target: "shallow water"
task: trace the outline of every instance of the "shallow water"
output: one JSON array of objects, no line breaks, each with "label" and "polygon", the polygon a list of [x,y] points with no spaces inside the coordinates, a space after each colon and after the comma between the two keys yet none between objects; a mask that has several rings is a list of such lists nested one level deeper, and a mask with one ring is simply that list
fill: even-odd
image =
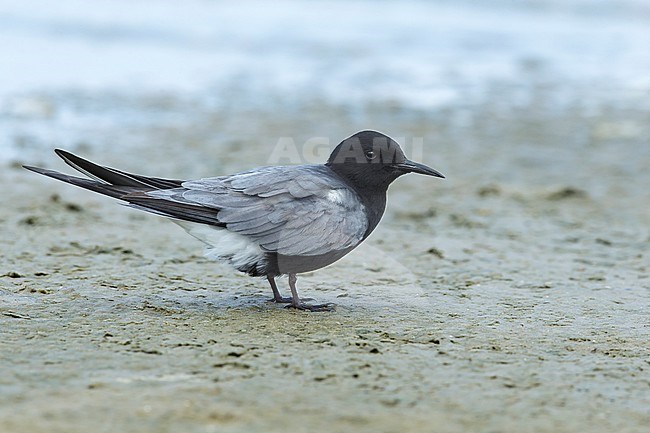
[{"label": "shallow water", "polygon": [[[0,53],[5,61],[0,73],[0,159],[16,159],[21,152],[80,142],[99,147],[105,130],[162,123],[178,124],[192,114],[187,111],[218,108],[231,111],[303,109],[314,101],[355,111],[376,105],[431,112],[488,103],[498,106],[524,107],[543,94],[549,111],[579,106],[597,112],[604,102],[624,107],[650,104],[650,52],[645,45],[650,38],[650,6],[640,1],[536,1],[514,6],[509,2],[347,2],[317,1],[306,4],[289,1],[275,2],[271,8],[265,2],[151,1],[95,1],[91,7],[84,1],[32,1],[4,3],[0,11]],[[124,139],[111,141],[110,148],[119,149]]]}]

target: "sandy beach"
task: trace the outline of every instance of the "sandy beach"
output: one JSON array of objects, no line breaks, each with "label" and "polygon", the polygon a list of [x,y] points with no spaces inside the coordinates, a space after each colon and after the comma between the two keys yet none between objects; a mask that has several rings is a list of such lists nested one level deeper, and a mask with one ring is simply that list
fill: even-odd
[{"label": "sandy beach", "polygon": [[[386,100],[347,104],[322,97],[272,97],[273,103],[236,105],[238,93],[223,96],[224,104],[212,104],[191,94],[160,93],[139,95],[106,92],[36,91],[13,97],[0,118],[13,132],[4,136],[0,202],[2,265],[0,269],[0,431],[5,432],[459,432],[644,432],[650,424],[650,111],[646,88],[579,87],[524,61],[517,83],[489,82],[479,98],[456,100],[431,108]],[[268,302],[272,294],[265,280],[250,278],[202,257],[202,245],[170,221],[120,206],[116,201],[26,172],[19,165],[29,163],[72,173],[51,151],[60,146],[99,163],[142,174],[176,178],[201,178],[266,165],[280,144],[293,143],[303,159],[313,137],[326,138],[331,145],[362,128],[375,128],[402,140],[414,157],[446,174],[444,182],[412,175],[399,179],[389,191],[387,212],[378,228],[362,246],[331,267],[298,277],[300,295],[337,304],[335,313],[306,313]],[[287,279],[279,279],[280,290],[288,294]]]}]

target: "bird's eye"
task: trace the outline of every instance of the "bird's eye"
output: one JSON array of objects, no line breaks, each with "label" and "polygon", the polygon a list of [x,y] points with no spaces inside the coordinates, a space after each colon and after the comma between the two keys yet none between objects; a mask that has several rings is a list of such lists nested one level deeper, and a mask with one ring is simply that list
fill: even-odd
[{"label": "bird's eye", "polygon": [[368,160],[372,160],[376,158],[377,154],[374,151],[370,150],[365,153],[365,155]]}]

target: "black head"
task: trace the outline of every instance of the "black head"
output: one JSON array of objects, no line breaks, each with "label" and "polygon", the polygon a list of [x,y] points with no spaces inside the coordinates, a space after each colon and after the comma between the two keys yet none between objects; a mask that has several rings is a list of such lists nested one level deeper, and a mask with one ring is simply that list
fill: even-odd
[{"label": "black head", "polygon": [[445,177],[435,170],[424,165],[408,160],[397,142],[383,134],[375,131],[365,130],[357,133],[344,140],[335,148],[326,164],[330,168],[358,189],[367,190],[385,190],[395,179],[404,174],[412,172],[443,178]]}]

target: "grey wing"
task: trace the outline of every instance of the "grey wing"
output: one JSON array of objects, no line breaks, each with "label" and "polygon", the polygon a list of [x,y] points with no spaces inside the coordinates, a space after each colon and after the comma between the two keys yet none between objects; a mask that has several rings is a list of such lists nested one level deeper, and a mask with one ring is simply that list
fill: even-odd
[{"label": "grey wing", "polygon": [[149,196],[173,201],[180,204],[193,205],[217,210],[216,217],[228,230],[245,236],[255,241],[263,250],[289,256],[302,256],[319,255],[338,250],[353,248],[361,242],[367,229],[365,210],[355,193],[328,172],[326,167],[314,166],[298,166],[294,167],[271,167],[226,177],[213,178],[184,182],[181,188],[149,192]]}]

